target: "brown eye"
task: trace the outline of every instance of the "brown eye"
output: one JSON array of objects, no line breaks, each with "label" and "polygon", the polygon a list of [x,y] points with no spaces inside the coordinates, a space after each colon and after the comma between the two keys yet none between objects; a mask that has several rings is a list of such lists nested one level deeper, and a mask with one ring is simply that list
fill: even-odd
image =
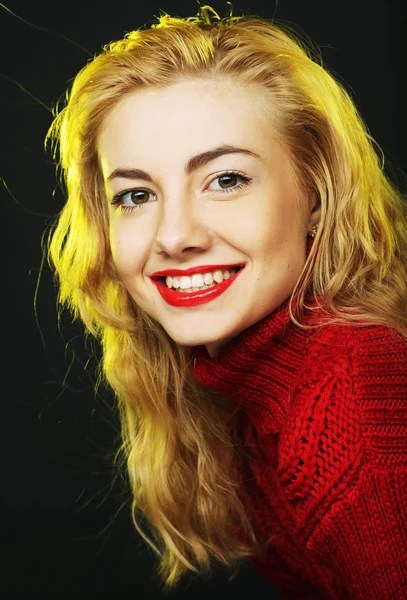
[{"label": "brown eye", "polygon": [[[212,188],[208,188],[212,191],[222,193],[226,193],[235,191],[242,188],[247,185],[251,183],[252,179],[233,171],[231,172],[226,172],[216,177],[211,183],[211,184],[218,181],[219,183],[220,189]],[[238,181],[240,178],[241,182],[239,184]]]},{"label": "brown eye", "polygon": [[117,194],[114,198],[111,204],[117,206],[121,206],[123,210],[131,210],[135,208],[141,207],[148,202],[148,195],[152,193],[147,190],[136,189],[134,190],[130,190]]},{"label": "brown eye", "polygon": [[231,188],[232,187],[236,187],[237,183],[238,182],[232,183],[237,180],[238,178],[237,174],[226,174],[228,175],[223,175],[218,178],[220,186],[222,187],[226,186],[227,188],[229,187],[231,182],[232,182]]},{"label": "brown eye", "polygon": [[127,193],[129,194],[124,194],[129,196],[130,201],[134,203],[134,204],[138,204],[144,201],[146,199],[142,196],[149,193],[148,192],[144,190],[140,190],[134,191],[134,190]]}]

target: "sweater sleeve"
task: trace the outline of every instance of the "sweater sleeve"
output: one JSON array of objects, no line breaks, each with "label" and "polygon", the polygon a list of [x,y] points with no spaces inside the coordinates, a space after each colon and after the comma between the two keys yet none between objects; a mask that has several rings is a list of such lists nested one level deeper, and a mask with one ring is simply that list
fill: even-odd
[{"label": "sweater sleeve", "polygon": [[384,330],[373,329],[363,331],[353,350],[354,397],[359,410],[364,441],[364,456],[363,465],[358,478],[342,498],[333,504],[321,520],[313,535],[312,546],[320,560],[331,567],[349,590],[351,600],[407,600],[407,341]]}]

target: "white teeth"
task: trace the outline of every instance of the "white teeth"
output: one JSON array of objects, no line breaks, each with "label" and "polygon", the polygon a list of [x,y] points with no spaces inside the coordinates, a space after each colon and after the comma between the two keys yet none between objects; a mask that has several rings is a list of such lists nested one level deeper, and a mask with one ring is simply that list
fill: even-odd
[{"label": "white teeth", "polygon": [[165,281],[168,288],[174,287],[176,289],[180,287],[180,284],[179,277],[173,277],[167,276]]},{"label": "white teeth", "polygon": [[213,278],[211,274],[212,273],[205,273],[203,278],[204,284],[208,285],[212,285],[213,283]]},{"label": "white teeth", "polygon": [[171,288],[196,291],[205,286],[210,286],[215,283],[219,283],[231,277],[238,269],[231,269],[230,271],[226,270],[225,271],[217,270],[213,273],[195,274],[191,277],[185,276],[167,276],[165,280],[167,287]]},{"label": "white teeth", "polygon": [[221,270],[216,270],[213,277],[215,282],[219,283],[223,281],[223,274]]},{"label": "white teeth", "polygon": [[191,285],[193,288],[196,287],[198,288],[203,286],[204,284],[204,279],[202,275],[200,274],[194,274],[191,279]]},{"label": "white teeth", "polygon": [[187,289],[191,287],[191,278],[187,276],[181,276],[180,279],[180,288],[183,289]]}]

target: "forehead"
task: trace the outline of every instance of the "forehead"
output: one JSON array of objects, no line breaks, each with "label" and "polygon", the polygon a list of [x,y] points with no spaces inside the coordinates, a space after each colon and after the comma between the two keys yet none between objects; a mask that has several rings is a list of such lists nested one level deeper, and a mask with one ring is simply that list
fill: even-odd
[{"label": "forehead", "polygon": [[220,82],[201,80],[183,81],[164,88],[155,88],[143,89],[128,95],[118,102],[106,117],[100,129],[98,139],[98,149],[103,162],[118,163],[129,160],[131,155],[152,157],[157,161],[161,157],[182,157],[219,144],[225,143],[250,146],[254,151],[264,153],[271,142],[274,134],[271,119],[271,111],[266,112],[264,97],[258,87],[240,85],[230,82]]}]

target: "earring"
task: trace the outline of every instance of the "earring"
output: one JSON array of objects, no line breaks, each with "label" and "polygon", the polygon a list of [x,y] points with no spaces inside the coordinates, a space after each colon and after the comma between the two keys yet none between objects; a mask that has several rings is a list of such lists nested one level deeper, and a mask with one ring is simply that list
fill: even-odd
[{"label": "earring", "polygon": [[318,228],[316,224],[311,228],[311,231],[307,234],[312,238],[314,238],[317,232]]}]

